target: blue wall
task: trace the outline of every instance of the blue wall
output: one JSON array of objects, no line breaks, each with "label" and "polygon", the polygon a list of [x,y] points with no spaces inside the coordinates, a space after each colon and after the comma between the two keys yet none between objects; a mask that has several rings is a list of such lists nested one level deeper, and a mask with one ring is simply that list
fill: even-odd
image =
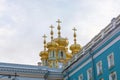
[{"label": "blue wall", "polygon": [[[109,74],[114,71],[117,73],[117,79],[119,80],[120,78],[120,62],[119,64],[120,58],[120,40],[118,41],[111,46],[107,49],[101,54],[93,60],[94,65],[93,63],[92,65],[92,61],[90,62],[86,65],[71,76],[70,75],[68,80],[78,80],[78,78],[80,74],[83,74],[84,80],[87,80],[87,71],[90,67],[91,69],[93,64],[94,66],[93,65],[94,69],[94,73],[93,71],[94,76],[94,80],[99,80],[100,78],[104,78],[104,80],[109,80]],[[96,54],[96,53],[107,45],[117,37],[120,35],[120,32],[115,35],[105,43],[100,45],[103,45],[101,46],[91,54]],[[115,66],[109,69],[108,66],[107,56],[112,53],[113,53],[114,53],[114,62]],[[102,74],[98,76],[97,74],[96,63],[100,61],[102,61],[102,66],[103,72]],[[69,74],[74,71],[74,70],[80,66],[85,62],[89,59],[87,58],[90,58],[90,56],[86,58],[85,59],[85,60],[77,65],[78,66],[74,67],[75,68],[70,70],[72,71],[69,72]]]}]

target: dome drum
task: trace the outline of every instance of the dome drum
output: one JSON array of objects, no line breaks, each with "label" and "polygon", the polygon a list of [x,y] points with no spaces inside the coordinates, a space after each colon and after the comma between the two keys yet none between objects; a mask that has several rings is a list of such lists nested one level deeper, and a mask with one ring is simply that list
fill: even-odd
[{"label": "dome drum", "polygon": [[53,47],[50,47],[48,50],[48,52],[53,51],[51,50],[57,51],[57,48]]},{"label": "dome drum", "polygon": [[55,61],[57,59],[55,58],[49,58],[48,61]]},{"label": "dome drum", "polygon": [[49,57],[44,56],[43,57],[42,55],[41,60],[45,60]]}]

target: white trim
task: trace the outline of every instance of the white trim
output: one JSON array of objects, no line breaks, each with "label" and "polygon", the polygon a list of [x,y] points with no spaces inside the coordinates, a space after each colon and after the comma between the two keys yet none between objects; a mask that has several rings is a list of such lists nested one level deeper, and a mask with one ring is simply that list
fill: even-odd
[{"label": "white trim", "polygon": [[91,61],[93,60],[90,58],[84,63],[82,64],[84,65],[82,65],[75,70],[76,71],[71,72],[70,76],[71,76],[83,67]]},{"label": "white trim", "polygon": [[[99,56],[101,54],[111,46],[115,43],[120,40],[120,36],[117,37],[117,38],[113,40],[113,41],[103,48],[96,54],[92,57],[95,58]],[[84,64],[82,65],[77,68],[72,72],[71,73],[69,76],[71,76],[75,73],[82,68],[91,61],[91,58],[89,58],[86,62],[82,63]]]},{"label": "white trim", "polygon": [[111,46],[115,43],[120,40],[120,36],[119,36],[115,39],[109,44],[103,48],[96,54],[92,57],[95,58],[98,56]]}]

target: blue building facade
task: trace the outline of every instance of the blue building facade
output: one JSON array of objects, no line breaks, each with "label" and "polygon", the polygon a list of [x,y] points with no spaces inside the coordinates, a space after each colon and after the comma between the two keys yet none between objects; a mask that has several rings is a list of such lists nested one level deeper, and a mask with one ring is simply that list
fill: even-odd
[{"label": "blue building facade", "polygon": [[110,24],[97,35],[85,46],[83,47],[82,51],[81,51],[70,60],[66,65],[64,71],[63,69],[64,80],[119,80],[120,78],[120,63],[119,65],[120,57],[120,16],[116,17],[118,18],[114,18],[112,19]]}]

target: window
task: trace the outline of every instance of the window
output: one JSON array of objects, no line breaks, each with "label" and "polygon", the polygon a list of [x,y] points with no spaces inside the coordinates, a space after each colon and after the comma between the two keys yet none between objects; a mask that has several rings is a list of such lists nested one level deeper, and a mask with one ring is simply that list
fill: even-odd
[{"label": "window", "polygon": [[100,80],[105,80],[102,78],[100,78]]},{"label": "window", "polygon": [[111,74],[110,72],[109,79],[110,80],[117,80],[117,77],[116,72],[112,72]]},{"label": "window", "polygon": [[61,56],[63,59],[63,51],[61,51]]},{"label": "window", "polygon": [[88,80],[92,80],[92,68],[89,68],[87,71],[87,76]]},{"label": "window", "polygon": [[56,57],[55,52],[56,51],[51,51],[49,55],[50,58],[55,58]]},{"label": "window", "polygon": [[50,59],[52,56],[52,50],[49,54]]},{"label": "window", "polygon": [[59,51],[58,55],[60,59],[64,58],[64,52],[60,50]]},{"label": "window", "polygon": [[82,73],[79,77],[79,80],[83,80],[83,75]]},{"label": "window", "polygon": [[108,68],[110,68],[114,66],[114,54],[112,52],[111,54],[107,56],[108,62]]},{"label": "window", "polygon": [[97,75],[98,75],[102,74],[103,70],[102,69],[102,61],[100,61],[96,64],[97,70]]}]

